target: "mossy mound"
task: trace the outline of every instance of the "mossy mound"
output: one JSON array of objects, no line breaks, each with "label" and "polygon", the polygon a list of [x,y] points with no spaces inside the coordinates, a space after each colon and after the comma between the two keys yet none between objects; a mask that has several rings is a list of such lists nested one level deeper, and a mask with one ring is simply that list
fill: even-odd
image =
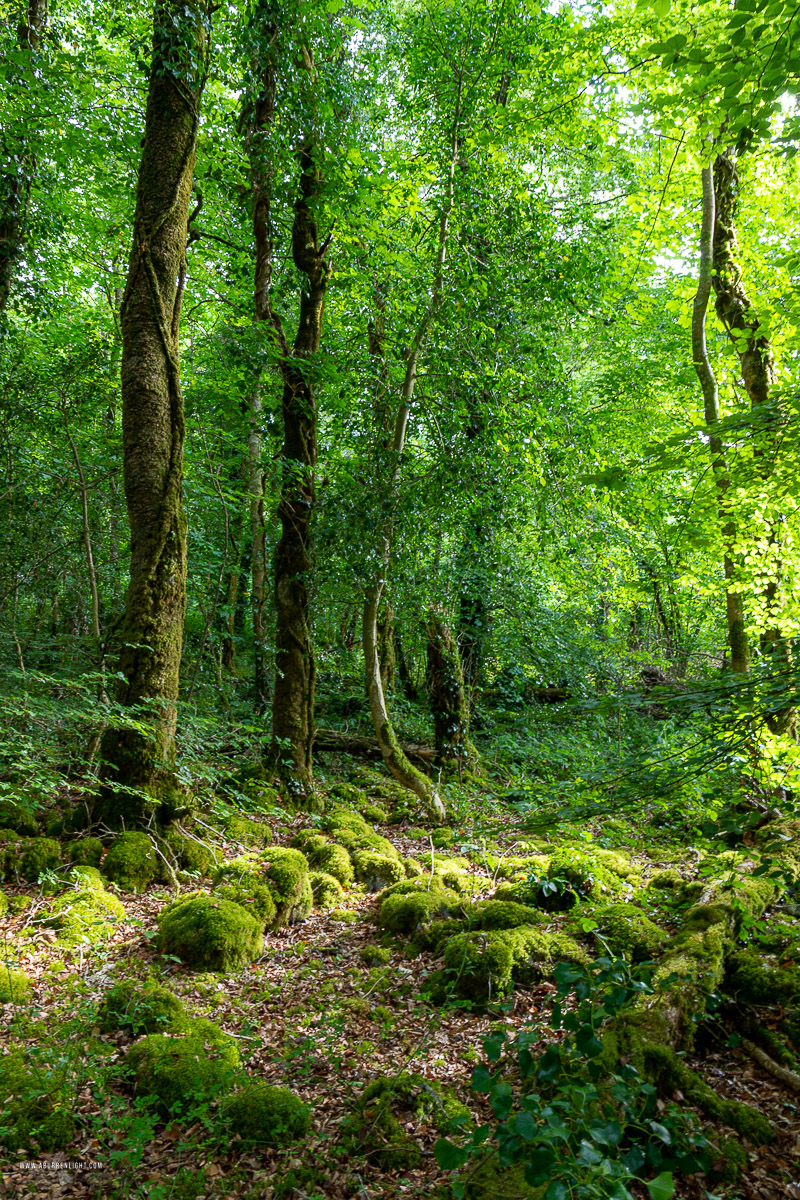
[{"label": "mossy mound", "polygon": [[231,839],[249,847],[262,848],[272,842],[272,832],[268,825],[254,820],[238,813],[233,813],[225,820],[224,829],[227,836]]},{"label": "mossy mound", "polygon": [[65,1104],[62,1076],[28,1059],[23,1052],[16,1051],[0,1058],[0,1124],[5,1130],[0,1136],[0,1144],[10,1151],[31,1150],[35,1147],[44,1152],[65,1149],[74,1140],[76,1133],[75,1123]]},{"label": "mossy mound", "polygon": [[196,875],[207,876],[213,867],[215,862],[213,853],[203,841],[173,828],[166,831],[165,838],[179,868]]},{"label": "mossy mound", "polygon": [[547,912],[564,912],[574,907],[578,900],[578,894],[569,886],[565,889],[555,887],[551,890],[547,885],[548,881],[529,876],[503,883],[496,888],[493,899],[497,901],[518,903],[526,906],[540,909]]},{"label": "mossy mound", "polygon": [[459,861],[455,860],[450,862],[445,861],[436,863],[435,868],[435,875],[441,879],[444,887],[454,891],[465,897],[473,896],[487,890],[488,884],[484,878],[474,875],[460,865]]},{"label": "mossy mound", "polygon": [[617,857],[613,852],[595,850],[585,851],[576,847],[563,847],[556,850],[551,858],[547,873],[549,880],[565,880],[580,896],[597,901],[623,897],[630,889],[626,887],[622,877],[608,864]]},{"label": "mossy mound", "polygon": [[428,840],[429,834],[428,830],[421,827],[412,826],[403,831],[404,836],[412,840]]},{"label": "mossy mound", "polygon": [[433,846],[439,848],[447,848],[453,845],[455,841],[455,834],[452,828],[445,825],[434,828],[430,835]]},{"label": "mossy mound", "polygon": [[159,872],[158,858],[150,838],[146,833],[133,831],[120,834],[114,839],[103,863],[103,874],[124,890],[140,892],[156,879]]},{"label": "mossy mound", "polygon": [[461,904],[460,897],[455,893],[438,886],[428,891],[420,889],[411,890],[407,893],[390,891],[381,901],[378,919],[379,925],[388,932],[413,937],[420,927],[438,919],[449,917],[459,911]]},{"label": "mossy mound", "polygon": [[237,1094],[221,1111],[221,1116],[239,1138],[243,1148],[258,1146],[280,1147],[299,1141],[308,1135],[311,1127],[311,1109],[297,1096],[287,1089],[260,1083],[253,1083]]},{"label": "mossy mound", "polygon": [[788,1004],[800,1001],[800,968],[795,966],[779,967],[765,962],[762,955],[753,950],[746,949],[731,955],[726,962],[724,982],[725,989],[735,995],[739,999],[755,1005]]},{"label": "mossy mound", "polygon": [[389,819],[389,814],[385,808],[368,800],[358,806],[358,810],[367,821],[375,823],[386,824]]},{"label": "mossy mound", "polygon": [[403,860],[404,873],[407,879],[412,879],[417,878],[425,873],[425,867],[416,859],[412,857]]},{"label": "mossy mound", "polygon": [[109,937],[117,925],[126,919],[126,913],[122,903],[103,886],[103,880],[98,870],[90,866],[80,866],[72,869],[67,878],[68,889],[54,900],[42,922],[58,931],[58,941],[67,946],[88,942],[97,943]]},{"label": "mossy mound", "polygon": [[342,780],[338,780],[327,788],[329,798],[353,805],[356,809],[362,804],[368,803],[368,799],[364,791],[353,783]]},{"label": "mossy mound", "polygon": [[32,997],[32,984],[27,975],[21,970],[12,969],[8,964],[0,962],[0,1004],[24,1004]]},{"label": "mossy mound", "polygon": [[4,916],[8,912],[9,908],[9,901],[7,897],[4,892],[0,891],[0,917]]},{"label": "mossy mound", "polygon": [[486,854],[486,861],[488,868],[496,878],[507,879],[523,879],[529,876],[539,879],[545,876],[550,863],[550,855],[533,855],[504,857],[493,854]]},{"label": "mossy mound", "polygon": [[511,989],[513,982],[528,982],[548,974],[557,961],[564,960],[583,963],[588,961],[588,954],[578,943],[565,934],[551,933],[528,925],[510,929],[464,932],[452,937],[446,945],[444,955],[444,970],[430,980],[432,997],[436,1003],[445,1000],[449,983],[455,994],[482,1006],[491,1000],[501,997]]},{"label": "mossy mound", "polygon": [[98,838],[87,837],[66,843],[63,849],[63,859],[73,865],[86,865],[99,868],[103,852],[103,844]]},{"label": "mossy mound", "polygon": [[353,862],[356,879],[364,885],[367,891],[372,892],[380,891],[393,884],[399,882],[405,878],[405,871],[402,861],[394,855],[390,856],[381,852],[367,849],[353,851]]},{"label": "mossy mound", "polygon": [[329,910],[337,907],[344,898],[344,889],[338,879],[322,871],[310,871],[309,878],[315,907],[322,910]]},{"label": "mossy mound", "polygon": [[184,1112],[195,1101],[207,1100],[231,1087],[237,1075],[240,1061],[237,1042],[212,1022],[204,1019],[187,1020],[173,1032],[149,1034],[134,1044],[126,1057],[126,1067],[133,1077],[136,1094],[149,1097],[164,1115]]},{"label": "mossy mound", "polygon": [[172,1025],[185,1019],[185,1011],[181,1000],[167,988],[153,981],[143,984],[128,980],[115,985],[105,993],[98,1008],[98,1027],[105,1033],[121,1030],[130,1032],[137,1036],[143,1033],[154,1033],[166,1030]]},{"label": "mossy mound", "polygon": [[18,868],[20,876],[29,882],[36,882],[40,876],[57,868],[61,861],[61,846],[55,839],[43,837],[21,838],[16,846],[16,854],[18,858]]},{"label": "mossy mound", "polygon": [[250,964],[263,951],[263,938],[261,928],[257,919],[235,902],[200,893],[179,900],[163,909],[158,918],[159,930],[155,947],[162,953],[177,955],[187,965],[200,969],[225,972],[236,970]]},{"label": "mossy mound", "polygon": [[324,819],[323,828],[352,853],[358,850],[371,850],[378,853],[382,853],[389,857],[400,859],[399,853],[390,841],[375,832],[359,813],[343,808],[334,808]]},{"label": "mossy mound", "polygon": [[270,929],[274,925],[277,912],[277,908],[271,891],[267,884],[260,882],[256,875],[247,875],[240,879],[235,879],[217,884],[214,889],[214,895],[238,905],[255,918],[262,930]]},{"label": "mossy mound", "polygon": [[648,886],[655,890],[674,890],[682,888],[685,880],[678,869],[670,868],[657,871],[650,879]]},{"label": "mossy mound", "polygon": [[6,829],[24,837],[35,837],[38,833],[38,823],[36,819],[30,812],[27,807],[23,807],[13,800],[5,799],[0,802],[0,829]]},{"label": "mossy mound", "polygon": [[310,866],[336,878],[343,887],[349,887],[354,882],[355,874],[353,863],[346,847],[322,837],[319,841],[310,846],[306,853]]},{"label": "mossy mound", "polygon": [[354,1113],[342,1124],[342,1143],[345,1150],[365,1154],[370,1163],[386,1170],[409,1170],[421,1164],[421,1151],[406,1130],[407,1124],[430,1123],[442,1134],[450,1131],[455,1121],[466,1123],[469,1119],[469,1112],[447,1088],[422,1076],[404,1072],[394,1077],[379,1077],[369,1084],[357,1101]]},{"label": "mossy mound", "polygon": [[468,924],[475,928],[483,930],[495,930],[516,928],[525,925],[538,925],[547,919],[540,911],[528,906],[509,901],[501,901],[493,898],[488,900],[478,902],[465,910]]},{"label": "mossy mound", "polygon": [[305,856],[296,849],[284,847],[271,847],[260,855],[258,873],[268,884],[276,904],[275,926],[279,927],[299,923],[308,916],[313,906],[313,899],[309,878],[309,863]]},{"label": "mossy mound", "polygon": [[625,903],[600,906],[591,914],[598,923],[597,933],[601,935],[613,951],[635,962],[651,959],[661,953],[670,936],[652,921],[636,905]]}]

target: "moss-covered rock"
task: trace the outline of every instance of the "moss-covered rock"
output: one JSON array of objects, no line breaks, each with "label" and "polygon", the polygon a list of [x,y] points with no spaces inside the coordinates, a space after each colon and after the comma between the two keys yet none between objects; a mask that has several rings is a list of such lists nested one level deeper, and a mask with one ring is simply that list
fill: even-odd
[{"label": "moss-covered rock", "polygon": [[331,799],[338,800],[351,805],[357,809],[363,804],[368,803],[368,798],[363,790],[354,784],[343,780],[338,780],[328,787],[328,794]]},{"label": "moss-covered rock", "polygon": [[132,831],[120,834],[114,839],[103,863],[103,874],[124,890],[140,892],[156,879],[159,872],[159,860],[149,836],[143,832]]},{"label": "moss-covered rock", "polygon": [[336,840],[353,853],[358,850],[369,850],[399,859],[399,853],[390,841],[375,832],[359,813],[344,808],[335,808],[324,818],[323,827]]},{"label": "moss-covered rock", "polygon": [[22,1051],[14,1051],[0,1059],[0,1126],[6,1131],[0,1134],[0,1144],[11,1152],[36,1148],[45,1152],[64,1149],[72,1143],[76,1133],[75,1122],[68,1107],[61,1073],[49,1070],[46,1065],[32,1062]]},{"label": "moss-covered rock", "polygon": [[308,916],[313,906],[313,897],[309,880],[309,862],[299,850],[286,847],[271,847],[259,856],[259,873],[270,886],[276,905],[275,927],[299,923]]},{"label": "moss-covered rock", "polygon": [[800,1001],[800,969],[796,966],[780,967],[766,962],[761,954],[750,948],[731,954],[727,960],[725,970],[724,987],[739,999],[755,1005],[788,1004]]},{"label": "moss-covered rock", "polygon": [[231,1087],[237,1077],[240,1060],[239,1050],[235,1039],[226,1034],[213,1022],[203,1019],[186,1020],[172,1032],[147,1035],[132,1046],[126,1058],[126,1067],[133,1077],[136,1094],[150,1097],[164,1115],[185,1113],[194,1101],[210,1099]]},{"label": "moss-covered rock", "polygon": [[248,847],[262,848],[272,842],[272,833],[270,827],[264,823],[257,821],[238,813],[233,813],[226,820],[224,826],[225,832],[230,839]]},{"label": "moss-covered rock", "polygon": [[374,823],[386,824],[389,820],[389,814],[384,807],[368,800],[359,806],[359,810],[362,816],[368,821]]},{"label": "moss-covered rock", "polygon": [[406,878],[410,879],[414,879],[419,877],[425,873],[425,868],[416,858],[410,857],[402,861]]},{"label": "moss-covered rock", "polygon": [[547,974],[558,961],[564,960],[584,963],[588,961],[588,954],[576,941],[564,934],[552,934],[530,926],[521,926],[516,928],[488,931],[472,931],[458,934],[449,940],[445,948],[443,977],[437,979],[432,990],[434,1000],[443,1000],[442,985],[449,982],[457,994],[481,1005],[507,994],[514,981],[527,982]]},{"label": "moss-covered rock", "polygon": [[311,1127],[311,1108],[297,1096],[287,1089],[253,1081],[222,1107],[220,1115],[239,1138],[243,1148],[262,1146],[279,1147],[299,1141],[308,1135]]},{"label": "moss-covered rock", "polygon": [[54,900],[41,922],[58,931],[58,939],[63,945],[72,946],[84,943],[98,943],[108,938],[119,924],[126,919],[126,913],[121,901],[104,888],[102,878],[98,870],[90,866],[77,866],[68,873],[66,890]]},{"label": "moss-covered rock", "polygon": [[655,890],[671,890],[680,889],[684,883],[683,877],[677,869],[671,868],[656,871],[649,881],[649,887]]},{"label": "moss-covered rock", "polygon": [[439,848],[447,848],[453,845],[455,840],[455,834],[452,828],[445,825],[435,828],[430,835],[433,846]]},{"label": "moss-covered rock", "polygon": [[492,898],[476,903],[465,910],[467,922],[471,927],[484,930],[512,929],[525,925],[534,925],[541,924],[547,920],[546,916],[538,910],[528,906],[509,901],[502,901]]},{"label": "moss-covered rock", "polygon": [[440,918],[449,917],[460,909],[461,901],[457,894],[443,888],[433,888],[429,891],[415,889],[407,894],[391,891],[381,901],[378,920],[381,927],[391,933],[412,937],[420,927]]},{"label": "moss-covered rock", "polygon": [[402,861],[394,855],[390,856],[381,852],[368,850],[356,850],[353,854],[353,863],[357,880],[364,884],[368,892],[377,892],[405,878],[405,871]]},{"label": "moss-covered rock", "polygon": [[205,876],[209,874],[215,864],[214,855],[209,847],[200,839],[182,832],[174,828],[169,828],[164,836],[177,864],[180,869],[195,875]]},{"label": "moss-covered rock", "polygon": [[238,903],[202,893],[198,893],[170,904],[159,914],[156,947],[161,953],[177,955],[187,965],[200,969],[227,972],[249,965],[263,951],[263,938],[260,924],[252,914],[244,910]]},{"label": "moss-covered rock", "polygon": [[485,1158],[479,1165],[471,1164],[464,1178],[465,1200],[541,1200],[549,1187],[549,1183],[533,1187],[525,1182],[524,1163],[518,1163],[506,1168],[501,1167],[496,1153],[488,1153]]},{"label": "moss-covered rock", "polygon": [[307,855],[310,866],[336,878],[343,887],[348,887],[354,882],[355,876],[354,866],[349,853],[343,845],[324,839],[322,843],[309,848]]},{"label": "moss-covered rock", "polygon": [[92,837],[87,837],[66,843],[63,849],[63,856],[65,861],[73,865],[86,865],[99,868],[103,852],[103,845],[99,839]]},{"label": "moss-covered rock", "polygon": [[5,799],[0,802],[0,829],[8,829],[21,836],[35,838],[38,832],[38,822],[30,810],[30,801],[23,806],[12,799]]},{"label": "moss-covered rock", "polygon": [[238,905],[255,918],[262,930],[272,928],[276,920],[277,908],[271,891],[267,884],[260,882],[257,875],[248,874],[239,879],[235,878],[217,884],[214,889],[214,895]]},{"label": "moss-covered rock", "polygon": [[449,1089],[420,1075],[404,1072],[394,1077],[378,1077],[367,1086],[356,1104],[353,1114],[342,1125],[342,1142],[345,1149],[365,1155],[371,1164],[385,1170],[410,1170],[421,1163],[421,1151],[407,1131],[407,1124],[430,1123],[441,1133],[446,1133],[458,1122],[467,1123],[470,1114]]},{"label": "moss-covered rock", "polygon": [[594,900],[609,900],[626,895],[631,889],[625,885],[622,877],[609,865],[610,860],[618,857],[613,852],[596,850],[586,851],[573,847],[563,847],[556,850],[551,857],[547,873],[550,880],[565,880],[580,896]]},{"label": "moss-covered rock", "polygon": [[361,959],[367,966],[374,967],[384,966],[389,963],[391,956],[391,950],[387,947],[383,947],[375,945],[367,945],[360,950],[359,955]]},{"label": "moss-covered rock", "polygon": [[40,876],[57,868],[61,861],[61,848],[59,842],[52,838],[38,837],[20,839],[15,850],[18,856],[18,867],[20,876],[30,882],[36,882]]},{"label": "moss-covered rock", "polygon": [[322,910],[329,910],[337,907],[344,898],[344,890],[340,882],[334,877],[325,872],[312,870],[309,875],[309,880],[312,890],[315,907]]},{"label": "moss-covered rock", "polygon": [[22,971],[11,968],[7,963],[0,962],[0,1004],[24,1004],[32,997],[32,983],[26,974]]},{"label": "moss-covered rock", "polygon": [[152,980],[143,984],[131,980],[127,980],[115,985],[106,992],[98,1006],[98,1027],[105,1033],[121,1030],[130,1032],[137,1036],[143,1033],[154,1033],[167,1030],[171,1026],[185,1019],[185,1011],[181,1000],[167,988]]},{"label": "moss-covered rock", "polygon": [[598,925],[597,932],[608,944],[613,951],[635,962],[651,959],[659,954],[669,939],[669,935],[652,921],[634,904],[620,903],[600,906],[592,914]]}]

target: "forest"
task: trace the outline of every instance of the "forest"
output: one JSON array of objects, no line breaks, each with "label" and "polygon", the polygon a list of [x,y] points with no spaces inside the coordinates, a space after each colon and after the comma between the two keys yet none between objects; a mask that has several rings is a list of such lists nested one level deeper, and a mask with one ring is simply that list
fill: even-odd
[{"label": "forest", "polygon": [[132,1200],[800,1200],[800,158],[800,5],[791,0],[0,0],[0,1196]]}]

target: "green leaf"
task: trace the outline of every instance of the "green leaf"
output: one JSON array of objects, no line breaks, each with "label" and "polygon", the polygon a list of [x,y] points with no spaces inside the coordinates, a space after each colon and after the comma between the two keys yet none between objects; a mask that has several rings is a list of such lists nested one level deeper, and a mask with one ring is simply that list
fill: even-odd
[{"label": "green leaf", "polygon": [[652,0],[652,7],[656,17],[663,18],[669,13],[671,5],[671,0]]},{"label": "green leaf", "polygon": [[462,1167],[468,1159],[468,1150],[455,1145],[447,1139],[439,1138],[434,1147],[434,1156],[439,1167],[443,1170],[453,1170]]},{"label": "green leaf", "polygon": [[672,1171],[662,1172],[662,1173],[654,1179],[650,1181],[646,1185],[650,1194],[651,1200],[670,1200],[674,1194],[675,1188]]}]

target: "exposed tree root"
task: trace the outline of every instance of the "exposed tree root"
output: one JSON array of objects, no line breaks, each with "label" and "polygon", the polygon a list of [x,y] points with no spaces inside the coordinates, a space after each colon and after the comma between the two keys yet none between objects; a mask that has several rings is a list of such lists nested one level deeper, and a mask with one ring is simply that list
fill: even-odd
[{"label": "exposed tree root", "polygon": [[776,1062],[760,1047],[748,1039],[743,1038],[741,1043],[742,1047],[749,1056],[785,1086],[796,1093],[800,1093],[800,1074]]}]

